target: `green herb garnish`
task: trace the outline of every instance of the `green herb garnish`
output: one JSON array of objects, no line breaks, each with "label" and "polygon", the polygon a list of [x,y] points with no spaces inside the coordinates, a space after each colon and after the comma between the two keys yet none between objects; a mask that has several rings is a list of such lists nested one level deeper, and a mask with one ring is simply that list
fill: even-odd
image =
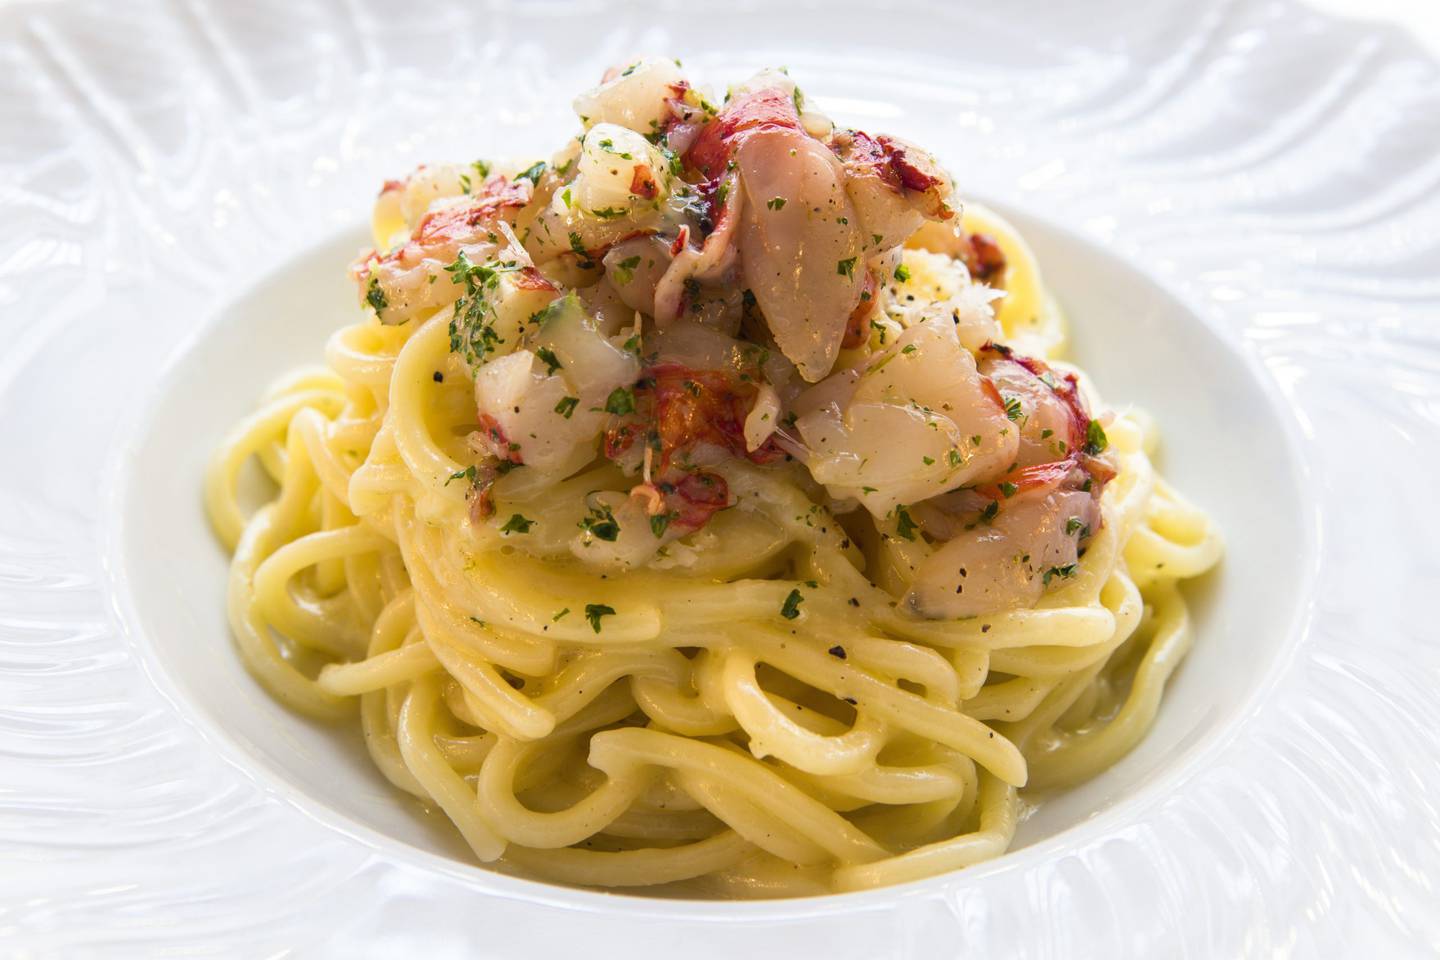
[{"label": "green herb garnish", "polygon": [[508,521],[500,528],[502,533],[528,533],[535,521],[529,519],[518,513],[512,515]]},{"label": "green herb garnish", "polygon": [[635,397],[632,389],[624,387],[616,387],[607,398],[604,408],[606,412],[617,415],[624,415],[635,412]]},{"label": "green herb garnish", "polygon": [[897,534],[908,541],[915,541],[915,532],[918,528],[905,507],[902,505],[895,508],[897,523]]},{"label": "green herb garnish", "polygon": [[592,627],[593,631],[597,634],[601,632],[601,618],[608,615],[614,615],[616,612],[613,607],[603,604],[587,604],[585,608],[585,615]]},{"label": "green herb garnish", "polygon": [[546,347],[538,347],[535,352],[536,356],[547,365],[547,374],[553,375],[557,369],[563,369],[563,365],[551,348]]},{"label": "green herb garnish", "polygon": [[1108,447],[1108,438],[1101,424],[1096,420],[1091,420],[1087,426],[1084,452],[1090,455],[1097,455],[1105,451]]}]

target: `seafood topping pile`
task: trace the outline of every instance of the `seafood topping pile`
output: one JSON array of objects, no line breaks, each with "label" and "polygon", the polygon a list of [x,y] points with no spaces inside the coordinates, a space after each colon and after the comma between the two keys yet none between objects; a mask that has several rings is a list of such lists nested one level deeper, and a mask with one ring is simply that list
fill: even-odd
[{"label": "seafood topping pile", "polygon": [[991,303],[1003,294],[1005,255],[993,238],[963,232],[952,179],[927,152],[898,138],[837,127],[812,108],[785,72],[763,72],[715,102],[689,83],[674,60],[644,59],[613,71],[574,103],[583,129],[556,157],[522,168],[487,164],[425,166],[385,186],[375,206],[375,246],[352,266],[361,299],[383,325],[420,323],[439,313],[448,324],[452,366],[475,382],[471,519],[488,522],[496,480],[522,474],[528,491],[562,481],[604,456],[635,481],[630,493],[594,493],[570,548],[585,563],[621,569],[644,565],[734,503],[723,467],[738,460],[796,474],[798,483],[837,514],[865,518],[904,576],[906,605],[924,617],[955,618],[1033,604],[1054,581],[1072,576],[1088,539],[1101,525],[1100,492],[1114,471],[1102,425],[1087,412],[1074,376],[1006,347]]}]

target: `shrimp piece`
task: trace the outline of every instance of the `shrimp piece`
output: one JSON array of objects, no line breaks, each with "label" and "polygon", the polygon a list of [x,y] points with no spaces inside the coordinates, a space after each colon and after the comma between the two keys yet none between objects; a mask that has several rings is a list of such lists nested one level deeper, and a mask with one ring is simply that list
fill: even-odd
[{"label": "shrimp piece", "polygon": [[580,534],[571,542],[571,553],[588,565],[608,569],[630,569],[648,562],[665,546],[703,527],[716,512],[734,504],[727,483],[720,474],[704,471],[686,472],[670,471],[666,479],[635,488],[645,493],[643,497],[612,492],[596,493],[590,499],[590,514]]},{"label": "shrimp piece", "polygon": [[768,463],[784,455],[769,439],[769,430],[757,438],[758,426],[748,427],[756,408],[776,395],[776,385],[787,385],[794,371],[784,359],[752,343],[740,342],[696,322],[685,320],[646,337],[645,350],[648,364],[636,389],[636,409],[633,415],[619,421],[607,432],[606,455],[629,473],[639,468],[643,446],[662,475],[677,461],[708,463],[741,456],[757,463]]},{"label": "shrimp piece", "polygon": [[912,327],[863,371],[838,374],[802,395],[792,405],[807,464],[813,476],[837,499],[856,498],[877,517],[889,515],[898,505],[924,500],[953,488],[1004,472],[1018,449],[1018,434],[993,386],[978,372],[973,356],[959,343],[953,323],[937,318]]},{"label": "shrimp piece", "polygon": [[633,236],[656,232],[668,222],[672,181],[668,160],[642,136],[624,127],[601,122],[586,132],[581,142],[572,180],[563,183],[555,176],[548,177],[549,200],[525,231],[527,248],[540,263],[568,253],[577,256],[588,268],[596,265],[603,252],[616,243]]},{"label": "shrimp piece", "polygon": [[948,220],[954,216],[953,182],[929,153],[904,141],[882,135],[875,138],[859,130],[843,130],[835,133],[831,146],[843,163],[846,192],[855,207],[862,230],[874,250],[885,250],[903,243],[925,220]]},{"label": "shrimp piece", "polygon": [[667,159],[641,135],[623,126],[604,123],[593,126],[582,139],[576,179],[570,184],[569,200],[563,191],[552,200],[552,206],[581,211],[603,221],[633,215],[637,207],[655,207],[668,195],[670,178]]},{"label": "shrimp piece", "polygon": [[1085,442],[1089,419],[1080,400],[1075,374],[1058,374],[1042,361],[1020,355],[1001,345],[990,343],[980,349],[979,370],[994,383],[1012,419],[1019,429],[1020,442],[1015,461],[1023,468],[1062,459],[1081,450]]},{"label": "shrimp piece", "polygon": [[735,238],[742,208],[742,191],[735,187],[735,177],[728,177],[718,192],[726,198],[716,209],[714,229],[698,248],[689,243],[690,230],[683,226],[670,249],[673,258],[654,288],[653,312],[657,325],[662,328],[675,321],[685,309],[689,290],[696,284],[718,280],[734,266],[736,259]]},{"label": "shrimp piece", "polygon": [[372,216],[372,232],[376,250],[387,251],[406,241],[418,223],[437,201],[462,196],[482,187],[490,173],[489,165],[481,160],[470,164],[423,164],[402,180],[386,181],[376,201]]},{"label": "shrimp piece", "polygon": [[913,513],[927,537],[943,545],[917,565],[908,601],[914,610],[931,617],[963,617],[1034,604],[1054,578],[1071,577],[1085,541],[1101,526],[1100,499],[1105,483],[1115,475],[1114,463],[1104,454],[1105,441],[1086,412],[1074,374],[1058,375],[1043,362],[1018,355],[1006,347],[990,344],[983,347],[979,366],[1004,402],[1007,415],[1020,430],[1015,464],[1003,474],[970,489],[953,491],[914,506]]},{"label": "shrimp piece", "polygon": [[656,291],[672,260],[671,244],[654,234],[627,239],[612,246],[603,257],[606,278],[620,300],[630,309],[652,317],[656,315]]},{"label": "shrimp piece", "polygon": [[816,141],[796,131],[771,131],[752,135],[738,148],[736,159],[749,210],[739,231],[739,249],[745,285],[752,293],[779,348],[794,362],[805,381],[817,382],[830,372],[845,336],[848,320],[860,302],[866,272],[860,261],[863,243],[852,204],[844,192],[838,165],[831,153]]},{"label": "shrimp piece", "polygon": [[638,360],[603,336],[573,293],[548,307],[522,347],[480,366],[476,375],[475,396],[481,429],[476,440],[483,452],[529,467],[533,473],[560,479],[594,459],[599,438],[611,416],[604,410],[612,393],[633,383],[640,372]]},{"label": "shrimp piece", "polygon": [[561,413],[569,405],[570,387],[561,376],[546,373],[547,366],[530,349],[521,349],[485,364],[476,375],[475,394],[480,428],[471,443],[479,452],[531,468],[535,474],[553,475],[558,480],[593,459],[602,418],[582,407],[577,397],[570,420]]},{"label": "shrimp piece", "polygon": [[[975,616],[1034,605],[1053,581],[1073,576],[1082,541],[1101,526],[1098,489],[1081,489],[1084,471],[1069,463],[1060,480],[1043,483],[1031,491],[1021,491],[1005,502],[997,514],[970,514],[971,520],[937,550],[919,562],[904,602],[914,611],[926,617],[949,619]],[[937,532],[933,506],[927,511],[915,508],[925,533]]]},{"label": "shrimp piece", "polygon": [[664,129],[672,115],[669,101],[683,96],[689,86],[676,62],[668,59],[642,58],[621,69],[608,71],[603,82],[575,99],[573,106],[582,123],[588,128],[600,124],[615,124],[632,130],[654,134]]},{"label": "shrimp piece", "polygon": [[527,331],[560,295],[560,288],[539,273],[509,226],[501,221],[497,226],[496,238],[505,240],[506,246],[491,259],[476,265],[463,249],[446,269],[452,281],[462,286],[464,293],[456,301],[450,325],[451,349],[474,375],[482,365],[492,358],[506,355],[518,347]]},{"label": "shrimp piece", "polygon": [[685,155],[685,163],[713,182],[725,177],[733,161],[745,199],[736,235],[744,286],[751,291],[781,351],[796,364],[802,377],[812,383],[824,377],[832,367],[864,285],[863,242],[853,205],[845,193],[840,165],[832,153],[803,130],[795,104],[793,84],[781,85],[770,74],[737,91],[719,115],[704,126]]},{"label": "shrimp piece", "polygon": [[489,259],[499,250],[499,224],[513,224],[516,215],[532,198],[532,185],[527,179],[513,181],[494,175],[476,193],[435,202],[417,223],[407,242],[383,255],[367,250],[351,265],[351,275],[357,282],[361,302],[370,306],[383,324],[401,324],[454,302],[466,289],[447,269],[463,249],[474,263]]}]

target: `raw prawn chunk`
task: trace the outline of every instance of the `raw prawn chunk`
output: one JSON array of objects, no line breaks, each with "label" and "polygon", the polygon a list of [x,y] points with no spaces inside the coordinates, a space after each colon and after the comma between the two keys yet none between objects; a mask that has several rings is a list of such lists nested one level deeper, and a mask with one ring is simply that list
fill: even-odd
[{"label": "raw prawn chunk", "polygon": [[939,319],[924,322],[904,332],[889,350],[876,356],[864,371],[841,372],[797,398],[792,407],[803,450],[812,475],[837,498],[856,498],[878,517],[887,515],[898,505],[920,501],[977,480],[1003,473],[1014,459],[1019,437],[992,385],[979,374],[972,356],[960,343],[951,322]]},{"label": "raw prawn chunk", "polygon": [[471,164],[423,164],[402,180],[387,181],[376,200],[372,215],[372,232],[377,250],[387,251],[404,242],[437,201],[463,196],[482,189],[489,174],[489,165],[478,161]]},{"label": "raw prawn chunk", "polygon": [[667,161],[655,147],[634,131],[612,124],[596,124],[583,137],[573,180],[556,186],[544,211],[539,215],[527,242],[541,261],[566,252],[573,252],[590,261],[614,244],[639,233],[653,232],[663,223],[671,182]]},{"label": "raw prawn chunk", "polygon": [[912,610],[926,617],[948,619],[970,617],[1034,605],[1052,583],[1073,577],[1082,541],[1101,525],[1098,490],[1082,490],[1084,471],[1071,464],[1061,464],[1059,481],[1044,482],[1005,499],[1002,493],[998,511],[949,513],[939,503],[924,504],[912,511],[927,534],[954,534],[919,564],[905,601]]},{"label": "raw prawn chunk", "polygon": [[498,175],[486,181],[477,193],[435,201],[416,224],[407,242],[382,255],[368,250],[351,266],[351,275],[357,282],[360,301],[373,309],[382,324],[399,325],[454,302],[465,289],[447,269],[463,249],[475,263],[490,259],[500,249],[500,224],[510,225],[532,196],[532,184],[526,180],[510,181]]},{"label": "raw prawn chunk", "polygon": [[874,250],[885,250],[903,243],[926,219],[941,220],[954,217],[952,180],[929,153],[902,140],[884,136],[873,137],[859,130],[842,130],[835,134],[831,145],[843,163],[846,192],[856,209],[861,229]]},{"label": "raw prawn chunk", "polygon": [[979,363],[979,370],[994,383],[1019,433],[1019,447],[1015,460],[1020,467],[1027,467],[1063,459],[1080,450],[1084,443],[1089,419],[1080,401],[1074,375],[1058,374],[1041,361],[1011,353],[1007,349],[990,344],[982,348]]},{"label": "raw prawn chunk", "polygon": [[613,124],[644,133],[655,133],[663,129],[672,116],[670,101],[683,96],[688,84],[675,60],[643,57],[621,69],[608,72],[604,81],[598,86],[577,97],[574,103],[575,112],[587,127],[603,124]]},{"label": "raw prawn chunk", "polygon": [[[803,130],[794,101],[794,88],[768,78],[765,86],[747,85],[734,95],[720,114],[703,127],[684,157],[687,165],[712,181],[721,181],[733,167],[743,194],[743,208],[734,220],[743,286],[751,292],[778,346],[808,382],[817,382],[831,370],[864,285],[863,241],[854,207],[845,191],[840,164],[832,152]],[[724,250],[714,250],[711,259],[720,263]],[[738,199],[727,189],[725,199]]]},{"label": "raw prawn chunk", "polygon": [[618,297],[629,309],[653,316],[656,312],[656,291],[672,260],[669,243],[654,235],[644,235],[624,240],[612,246],[603,257],[606,279]]},{"label": "raw prawn chunk", "polygon": [[610,416],[604,411],[611,394],[632,384],[639,372],[638,360],[602,335],[572,294],[550,306],[521,349],[483,364],[476,374],[475,394],[481,428],[474,439],[481,452],[525,466],[535,474],[553,476],[557,481],[594,458],[599,438]]},{"label": "raw prawn chunk", "polygon": [[848,319],[858,304],[864,282],[863,243],[853,205],[845,193],[835,157],[822,145],[800,132],[779,130],[751,135],[737,151],[736,160],[747,203],[737,239],[745,287],[751,291],[780,350],[795,363],[803,379],[814,383],[830,372],[845,335]]},{"label": "raw prawn chunk", "polygon": [[590,514],[580,533],[571,543],[571,553],[588,565],[603,568],[625,570],[645,564],[667,545],[703,527],[714,513],[733,504],[726,481],[718,474],[706,471],[684,472],[676,470],[669,473],[667,479],[638,485],[627,495],[614,492],[596,493],[589,499]]}]

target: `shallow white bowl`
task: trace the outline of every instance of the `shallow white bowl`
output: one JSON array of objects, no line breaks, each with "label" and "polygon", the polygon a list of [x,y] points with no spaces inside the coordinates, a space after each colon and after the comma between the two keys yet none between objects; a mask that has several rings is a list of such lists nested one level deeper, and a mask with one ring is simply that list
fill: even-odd
[{"label": "shallow white bowl", "polygon": [[[1295,638],[1309,569],[1300,564],[1273,571],[1272,545],[1285,544],[1302,556],[1313,553],[1312,508],[1280,406],[1248,363],[1189,310],[1138,271],[1073,234],[1012,210],[1007,211],[1034,247],[1046,280],[1072,319],[1073,358],[1089,372],[1110,404],[1141,404],[1159,420],[1165,440],[1161,466],[1171,481],[1213,513],[1230,544],[1221,567],[1192,586],[1197,632],[1196,646],[1170,685],[1153,731],[1131,755],[1090,782],[1046,798],[1022,826],[1010,858],[1044,858],[1076,839],[1124,822],[1127,808],[1170,791],[1208,751],[1218,749]],[[199,503],[203,466],[213,444],[252,407],[263,388],[292,368],[316,362],[329,335],[358,311],[342,267],[365,238],[354,230],[318,246],[261,280],[199,329],[175,359],[120,469],[117,583],[126,594],[148,665],[213,739],[322,821],[403,859],[468,877],[480,871],[447,821],[386,783],[366,755],[356,722],[328,726],[286,712],[244,671],[231,642],[224,609],[227,557],[210,532]],[[578,904],[602,897],[610,910],[629,905],[615,895],[548,889],[545,897]],[[536,883],[491,875],[485,887],[534,894]],[[701,912],[744,918],[752,906],[714,903]],[[889,897],[884,893],[823,898],[842,910],[849,901]],[[973,882],[1004,861],[939,881]],[[1274,499],[1255,497],[1255,476],[1264,476]]]}]

